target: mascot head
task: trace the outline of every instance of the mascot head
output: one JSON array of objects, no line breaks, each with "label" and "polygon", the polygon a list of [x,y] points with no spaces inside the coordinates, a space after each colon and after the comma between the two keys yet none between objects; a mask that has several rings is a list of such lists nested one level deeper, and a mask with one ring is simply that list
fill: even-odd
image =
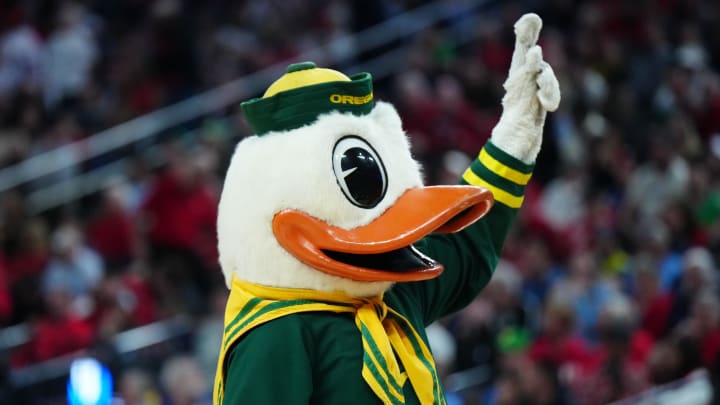
[{"label": "mascot head", "polygon": [[412,244],[432,232],[456,232],[476,221],[490,209],[493,197],[487,190],[469,186],[447,186],[423,187],[419,164],[411,157],[409,144],[396,110],[388,103],[374,101],[371,74],[361,73],[349,77],[335,70],[319,68],[310,62],[290,65],[286,73],[269,87],[263,97],[244,102],[241,107],[255,133],[238,144],[228,169],[219,206],[218,231],[220,262],[228,286],[233,278],[267,286],[344,292],[356,296],[379,295],[395,282],[424,280],[439,276],[443,266],[416,250]]}]

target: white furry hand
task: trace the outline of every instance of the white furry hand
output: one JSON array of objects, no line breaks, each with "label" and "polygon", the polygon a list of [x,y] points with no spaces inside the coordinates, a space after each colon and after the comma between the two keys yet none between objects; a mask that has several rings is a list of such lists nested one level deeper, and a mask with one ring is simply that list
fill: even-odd
[{"label": "white furry hand", "polygon": [[540,149],[545,118],[548,111],[554,111],[558,108],[560,100],[560,91],[558,82],[550,65],[543,60],[541,47],[536,44],[543,23],[538,15],[531,13],[522,16],[515,24],[516,42],[508,77],[504,84],[506,93],[502,101],[503,113],[498,123],[493,130],[491,139],[494,144],[509,154],[526,163],[533,163]]}]

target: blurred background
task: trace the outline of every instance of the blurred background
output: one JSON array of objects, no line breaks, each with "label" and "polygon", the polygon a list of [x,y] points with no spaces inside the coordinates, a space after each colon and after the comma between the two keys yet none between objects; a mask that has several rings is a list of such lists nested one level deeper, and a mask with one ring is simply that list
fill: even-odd
[{"label": "blurred background", "polygon": [[112,373],[114,404],[209,404],[227,294],[216,261],[215,218],[220,187],[234,145],[250,133],[238,103],[259,94],[294,61],[309,60],[350,73],[373,72],[376,97],[396,104],[429,184],[454,183],[487,139],[500,113],[500,101],[513,47],[513,22],[523,13],[534,10],[545,20],[540,43],[560,82],[564,98],[560,110],[548,117],[543,148],[521,213],[505,245],[503,259],[492,282],[467,309],[430,327],[431,342],[452,404],[596,404],[673,396],[677,404],[707,404],[720,374],[720,302],[717,264],[720,240],[720,2],[708,0],[603,1],[364,0],[202,1],[164,0],[0,1],[0,403],[65,404],[71,362],[84,356],[98,359]]}]

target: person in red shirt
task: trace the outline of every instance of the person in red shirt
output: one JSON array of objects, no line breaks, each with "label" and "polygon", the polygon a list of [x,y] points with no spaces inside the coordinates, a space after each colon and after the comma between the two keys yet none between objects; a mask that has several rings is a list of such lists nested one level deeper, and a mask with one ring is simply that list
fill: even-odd
[{"label": "person in red shirt", "polygon": [[557,301],[550,302],[546,308],[543,318],[541,334],[534,340],[529,350],[529,357],[536,362],[549,364],[557,368],[564,368],[573,374],[580,369],[586,368],[590,359],[590,350],[582,339],[574,334],[575,327],[574,322],[575,313],[573,308],[570,304]]},{"label": "person in red shirt", "polygon": [[583,404],[603,404],[619,400],[643,391],[649,386],[648,379],[647,360],[654,343],[653,339],[646,331],[637,328],[637,318],[631,302],[622,296],[618,296],[604,305],[598,318],[596,325],[599,343],[592,353],[586,371],[575,381],[574,391]]},{"label": "person in red shirt", "polygon": [[210,184],[207,169],[202,163],[182,154],[171,157],[169,168],[158,176],[141,208],[146,220],[146,228],[150,242],[156,250],[188,251],[201,258],[207,263],[208,250],[216,245],[215,234],[215,226],[218,200],[216,192]]},{"label": "person in red shirt", "polygon": [[673,297],[671,292],[663,293],[660,287],[658,264],[648,256],[641,255],[636,260],[635,282],[634,295],[637,304],[640,317],[640,327],[647,332],[655,339],[659,339],[668,333],[670,312],[673,304]]},{"label": "person in red shirt", "polygon": [[142,263],[138,262],[129,268],[125,274],[120,274],[107,277],[101,282],[94,294],[95,303],[93,311],[88,320],[97,332],[98,339],[106,339],[128,328],[142,326],[158,319],[158,312],[155,293],[150,283],[146,278],[146,269]]},{"label": "person in red shirt", "polygon": [[709,369],[712,369],[720,364],[720,300],[716,291],[709,286],[695,297],[691,309],[691,313],[688,319],[684,322],[678,325],[677,331],[682,335],[689,336],[697,340],[703,365]]},{"label": "person in red shirt", "polygon": [[104,193],[102,205],[98,214],[88,225],[86,232],[88,242],[103,258],[110,270],[118,267],[123,267],[128,264],[135,255],[136,239],[134,221],[122,204],[122,189],[118,186],[111,188]]},{"label": "person in red shirt", "polygon": [[159,295],[168,309],[184,312],[201,312],[208,305],[205,298],[214,280],[221,277],[217,257],[216,225],[218,198],[211,179],[211,163],[207,155],[177,153],[170,156],[170,163],[167,169],[160,174],[150,189],[147,198],[141,207],[144,221],[143,227],[149,243],[151,268],[154,273]]},{"label": "person in red shirt", "polygon": [[48,288],[44,293],[45,313],[31,323],[32,335],[28,343],[22,346],[11,355],[11,363],[13,367],[19,367],[49,359],[73,352],[90,346],[94,339],[94,331],[89,323],[75,315],[73,307],[73,299],[72,294],[61,286],[55,288]]}]

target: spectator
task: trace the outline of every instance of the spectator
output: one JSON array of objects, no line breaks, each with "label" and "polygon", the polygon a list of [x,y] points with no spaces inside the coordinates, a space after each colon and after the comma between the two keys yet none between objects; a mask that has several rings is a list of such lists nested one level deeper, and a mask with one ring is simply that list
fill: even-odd
[{"label": "spectator", "polygon": [[554,264],[546,241],[532,234],[520,236],[518,242],[518,249],[516,261],[519,271],[523,278],[523,301],[528,303],[531,307],[537,307],[545,303],[550,292],[560,273]]},{"label": "spectator", "polygon": [[640,256],[636,257],[633,292],[640,316],[640,327],[647,332],[655,339],[659,339],[665,336],[669,331],[670,314],[673,303],[673,295],[669,292],[662,292],[660,288],[660,280],[657,271],[657,264],[649,256]]},{"label": "spectator", "polygon": [[43,93],[46,106],[52,108],[65,98],[78,96],[89,82],[92,69],[98,57],[98,52],[94,36],[93,28],[88,25],[89,16],[83,6],[74,2],[66,2],[61,5],[57,16],[56,27],[50,35],[43,56]]},{"label": "spectator", "polygon": [[81,231],[76,224],[66,223],[56,230],[51,237],[53,255],[43,276],[42,285],[45,290],[53,290],[61,287],[75,298],[88,297],[102,280],[104,272],[104,266],[102,260],[95,251],[91,249],[85,244]]},{"label": "spectator", "polygon": [[617,298],[620,294],[615,284],[599,278],[595,259],[590,252],[580,252],[573,255],[569,260],[568,276],[554,284],[550,297],[551,300],[566,300],[573,303],[577,330],[582,336],[590,342],[596,342],[597,336],[595,325],[602,309],[609,302]]},{"label": "spectator", "polygon": [[1,18],[0,23],[0,105],[8,106],[14,92],[32,90],[40,84],[41,78],[40,73],[41,63],[42,41],[35,29],[26,21],[26,13],[20,5],[4,6],[0,11]]},{"label": "spectator", "polygon": [[634,171],[627,186],[627,203],[629,208],[637,211],[637,217],[641,220],[651,220],[658,217],[665,206],[683,195],[687,191],[689,180],[689,168],[687,162],[680,156],[673,153],[673,146],[670,140],[659,137],[651,137],[649,143],[649,151],[651,160]]},{"label": "spectator", "polygon": [[134,221],[129,212],[125,211],[123,189],[118,185],[107,190],[103,195],[103,201],[98,214],[87,227],[87,239],[95,250],[102,256],[109,269],[121,268],[128,265],[135,255],[133,250],[137,248],[136,232]]},{"label": "spectator", "polygon": [[705,288],[698,294],[693,297],[692,311],[689,318],[682,324],[678,326],[682,332],[693,338],[698,344],[703,365],[708,369],[715,369],[720,363],[720,300],[717,295],[717,291],[711,288]]},{"label": "spectator", "polygon": [[31,340],[18,351],[13,354],[12,363],[15,367],[31,364],[63,355],[88,347],[94,339],[94,333],[91,325],[77,315],[77,302],[72,291],[68,289],[69,285],[62,283],[46,286],[43,294],[45,313],[32,322]]},{"label": "spectator", "polygon": [[573,229],[582,229],[582,222],[586,214],[585,197],[587,187],[583,168],[575,166],[566,169],[564,174],[546,185],[538,202],[541,213],[540,214],[545,226],[552,232],[558,233],[557,238],[567,241],[564,236],[569,235]]},{"label": "spectator", "polygon": [[671,238],[670,231],[667,225],[659,219],[654,220],[640,221],[641,226],[636,227],[632,232],[634,238],[640,254],[645,255],[657,263],[661,290],[665,292],[676,289],[682,272],[682,254],[678,251],[671,249]]},{"label": "spectator", "polygon": [[47,268],[50,255],[48,247],[48,231],[44,221],[38,218],[27,220],[20,231],[14,248],[10,249],[6,261],[8,272],[8,285],[13,298],[14,307],[13,322],[17,322],[28,319],[41,313],[42,294],[37,287],[43,276],[43,271]]},{"label": "spectator", "polygon": [[99,339],[110,341],[114,335],[129,328],[144,325],[156,319],[157,311],[154,296],[142,279],[131,272],[124,276],[112,276],[104,278],[98,286],[93,298],[93,310],[88,319],[96,331]]},{"label": "spectator", "polygon": [[147,236],[152,254],[151,264],[157,273],[157,283],[167,301],[164,305],[168,308],[174,308],[178,311],[195,313],[205,311],[208,303],[203,300],[214,280],[218,278],[215,228],[218,200],[212,184],[208,180],[206,162],[190,155],[179,154],[172,157],[170,167],[159,176],[151,188],[142,209],[147,225]]},{"label": "spectator", "polygon": [[638,393],[647,388],[647,373],[645,367],[645,363],[653,344],[651,337],[641,329],[636,329],[635,322],[635,316],[630,301],[622,297],[617,297],[611,302],[607,302],[599,315],[596,326],[598,331],[598,347],[594,352],[590,367],[584,376],[576,380],[575,391],[583,404],[603,404],[618,400]]},{"label": "spectator", "polygon": [[651,384],[656,385],[660,385],[668,383],[682,377],[680,369],[681,365],[681,354],[679,348],[669,341],[659,341],[653,348],[649,356],[647,365],[648,369],[648,379]]},{"label": "spectator", "polygon": [[162,403],[162,399],[159,391],[156,386],[152,376],[149,372],[141,369],[132,368],[123,372],[120,377],[118,385],[119,396],[126,405],[158,405]]},{"label": "spectator", "polygon": [[580,373],[589,366],[591,356],[590,347],[576,334],[574,325],[575,313],[570,303],[559,301],[547,303],[545,311],[541,330],[538,337],[534,340],[529,350],[529,357],[537,363],[550,365],[573,375]]},{"label": "spectator", "polygon": [[23,282],[25,280],[39,276],[46,267],[48,263],[49,257],[47,226],[42,220],[35,218],[26,222],[20,231],[18,240],[11,256],[7,258],[7,263],[9,275],[9,281],[12,285]]},{"label": "spectator", "polygon": [[692,309],[692,303],[695,297],[699,295],[703,290],[717,291],[717,279],[714,261],[707,249],[698,247],[687,250],[683,257],[683,266],[682,273],[679,285],[673,296],[673,301],[670,314],[669,327],[674,327],[688,317]]},{"label": "spectator", "polygon": [[160,374],[161,386],[167,400],[170,405],[195,405],[210,404],[212,400],[212,389],[202,369],[194,358],[186,355],[178,355],[167,360],[163,365]]},{"label": "spectator", "polygon": [[504,366],[504,370],[500,375],[494,388],[488,394],[483,403],[502,405],[526,404],[547,405],[561,405],[572,403],[564,386],[559,380],[555,371],[552,367],[536,363],[523,356],[519,356],[514,358]]},{"label": "spectator", "polygon": [[187,251],[192,255],[192,259],[202,268],[205,251],[210,246],[214,246],[217,198],[206,178],[204,168],[200,166],[201,162],[188,155],[181,154],[173,156],[170,167],[157,178],[148,195],[142,209],[147,218],[148,236],[154,251],[185,255]]}]

